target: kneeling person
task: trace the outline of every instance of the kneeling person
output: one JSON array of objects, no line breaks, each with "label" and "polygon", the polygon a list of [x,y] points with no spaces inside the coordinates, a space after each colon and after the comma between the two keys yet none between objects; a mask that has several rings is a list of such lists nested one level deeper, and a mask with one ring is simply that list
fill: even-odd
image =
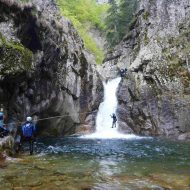
[{"label": "kneeling person", "polygon": [[33,153],[33,147],[34,137],[36,130],[35,125],[32,121],[32,118],[31,117],[27,117],[27,119],[25,120],[27,120],[22,126],[22,135],[23,139],[21,140],[29,142],[30,148],[30,155],[34,154]]}]

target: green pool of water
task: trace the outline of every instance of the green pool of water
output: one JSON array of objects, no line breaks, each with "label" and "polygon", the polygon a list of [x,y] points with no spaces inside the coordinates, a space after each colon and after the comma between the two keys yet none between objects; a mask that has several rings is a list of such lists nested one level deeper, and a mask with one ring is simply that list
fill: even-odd
[{"label": "green pool of water", "polygon": [[39,139],[36,143],[36,152],[34,156],[29,156],[27,150],[27,146],[24,148],[26,152],[13,161],[7,161],[0,169],[0,189],[7,190],[13,189],[17,190],[24,189],[38,190],[49,189],[54,190],[58,189],[69,190],[88,190],[92,189],[97,190],[101,189],[110,190],[147,190],[151,189],[160,190],[190,190],[190,143],[185,143],[166,140],[149,138],[149,139],[112,140],[69,138],[57,139]]}]

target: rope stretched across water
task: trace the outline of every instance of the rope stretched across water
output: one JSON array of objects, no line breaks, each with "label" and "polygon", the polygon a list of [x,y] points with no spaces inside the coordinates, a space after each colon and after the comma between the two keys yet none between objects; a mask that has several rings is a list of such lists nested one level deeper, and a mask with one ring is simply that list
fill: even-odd
[{"label": "rope stretched across water", "polygon": [[[65,117],[73,115],[76,115],[74,114],[65,114],[63,115],[55,116],[44,118],[38,119],[34,121],[41,121],[50,119],[59,118]],[[80,114],[84,114],[98,112],[96,111],[92,111],[90,112],[80,112],[82,113],[78,112],[76,113]]]},{"label": "rope stretched across water", "polygon": [[[68,114],[60,115],[49,117],[39,119],[35,119],[33,120],[34,122],[47,120],[59,118],[62,118],[74,115],[77,113],[73,114]],[[3,125],[6,126],[7,126],[11,124],[21,124],[25,122],[26,121],[16,121],[6,124]],[[98,111],[91,111],[87,112],[76,112],[81,115],[82,114],[96,113]]]}]

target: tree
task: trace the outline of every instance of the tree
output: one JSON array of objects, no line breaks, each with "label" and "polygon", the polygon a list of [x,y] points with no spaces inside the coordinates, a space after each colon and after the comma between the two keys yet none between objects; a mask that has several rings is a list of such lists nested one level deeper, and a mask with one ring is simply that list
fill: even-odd
[{"label": "tree", "polygon": [[72,22],[75,27],[78,31],[79,35],[80,35],[84,42],[85,47],[92,53],[95,55],[97,63],[101,63],[104,57],[104,50],[98,46],[95,39],[91,36],[91,32],[90,31],[95,29],[96,30],[100,31],[100,33],[103,33],[105,29],[105,25],[104,20],[106,13],[107,15],[108,4],[98,4],[97,5],[96,0],[56,0],[56,3],[57,2],[61,12],[64,16],[69,18]]},{"label": "tree", "polygon": [[108,42],[110,46],[115,45],[119,42],[119,32],[118,34],[119,26],[119,22],[118,24],[119,17],[119,13],[118,6],[115,0],[111,0],[109,1],[110,5],[110,8],[109,8],[107,17],[105,23],[106,21],[106,37]]},{"label": "tree", "polygon": [[124,36],[125,36],[129,29],[129,26],[134,16],[134,13],[136,9],[137,5],[137,0],[121,0],[120,3],[119,9],[120,9],[119,25],[120,25],[120,33],[119,35],[121,40]]},{"label": "tree", "polygon": [[117,45],[127,33],[129,29],[130,24],[133,19],[135,10],[136,10],[138,0],[119,0],[121,1],[115,0],[111,0],[109,1],[110,5],[110,8],[109,8],[107,17],[106,22],[106,35],[109,46]]}]

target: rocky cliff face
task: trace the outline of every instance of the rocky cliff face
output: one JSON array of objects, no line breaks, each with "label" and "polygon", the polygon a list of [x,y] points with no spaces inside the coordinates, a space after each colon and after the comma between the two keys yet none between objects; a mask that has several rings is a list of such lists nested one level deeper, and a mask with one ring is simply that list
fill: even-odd
[{"label": "rocky cliff face", "polygon": [[116,47],[114,52],[110,53],[106,58],[105,67],[101,72],[105,74],[111,67],[111,78],[115,77],[119,68],[130,68],[127,76],[123,78],[119,86],[118,93],[119,106],[117,112],[119,119],[120,129],[126,133],[130,132],[143,135],[157,135],[177,137],[181,139],[188,138],[190,130],[190,85],[190,69],[189,65],[190,53],[190,0],[143,0],[139,2],[139,7],[134,21],[131,25],[130,30],[121,43]]},{"label": "rocky cliff face", "polygon": [[[48,135],[59,135],[72,134],[78,131],[86,129],[84,125],[93,130],[97,108],[100,100],[102,85],[95,68],[95,64],[94,57],[89,54],[85,49],[82,41],[73,27],[70,21],[60,16],[58,9],[54,0],[33,0],[28,3],[18,3],[21,1],[5,0],[0,0],[0,50],[1,54],[0,61],[0,84],[0,101],[6,109],[12,119],[23,121],[27,115],[36,115],[40,118],[44,118],[56,116],[64,116],[45,120],[41,120],[39,124],[41,133]],[[81,128],[76,128],[79,126],[84,126]]]}]

